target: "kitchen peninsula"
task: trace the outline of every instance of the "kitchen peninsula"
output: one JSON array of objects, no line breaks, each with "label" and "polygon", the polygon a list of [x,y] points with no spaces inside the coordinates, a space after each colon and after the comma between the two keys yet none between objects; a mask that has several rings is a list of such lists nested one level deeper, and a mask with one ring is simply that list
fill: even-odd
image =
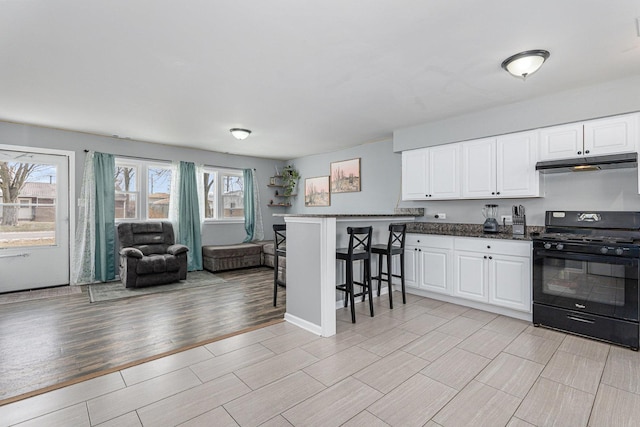
[{"label": "kitchen peninsula", "polygon": [[[285,320],[319,335],[327,337],[336,334],[336,280],[343,280],[341,270],[336,275],[336,248],[348,246],[347,227],[373,226],[372,244],[382,243],[386,245],[389,224],[413,222],[416,217],[405,214],[277,214],[273,216],[283,217],[287,226],[287,278],[286,307]],[[372,266],[373,272],[377,267]]]}]

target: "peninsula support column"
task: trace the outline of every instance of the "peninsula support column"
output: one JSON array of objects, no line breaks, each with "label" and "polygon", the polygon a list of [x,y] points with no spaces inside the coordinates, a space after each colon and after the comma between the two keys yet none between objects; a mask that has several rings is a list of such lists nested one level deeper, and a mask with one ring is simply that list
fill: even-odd
[{"label": "peninsula support column", "polygon": [[336,263],[335,259],[336,243],[336,217],[297,217],[284,217],[287,228],[286,308],[285,320],[316,334],[326,337],[336,334],[336,292],[335,287]]}]

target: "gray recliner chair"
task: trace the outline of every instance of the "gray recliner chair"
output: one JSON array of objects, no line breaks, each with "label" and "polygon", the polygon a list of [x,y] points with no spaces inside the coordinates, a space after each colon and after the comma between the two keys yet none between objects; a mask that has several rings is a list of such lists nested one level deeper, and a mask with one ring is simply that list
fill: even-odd
[{"label": "gray recliner chair", "polygon": [[122,283],[128,288],[133,288],[164,284],[186,279],[187,275],[187,256],[188,248],[180,244],[175,244],[175,238],[172,225],[169,221],[155,222],[124,222],[117,225],[120,249],[119,254],[119,272]]}]

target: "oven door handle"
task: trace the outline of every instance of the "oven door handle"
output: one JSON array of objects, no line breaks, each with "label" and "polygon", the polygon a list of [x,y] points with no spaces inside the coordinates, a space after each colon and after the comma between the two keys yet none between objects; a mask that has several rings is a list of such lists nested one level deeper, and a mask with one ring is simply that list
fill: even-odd
[{"label": "oven door handle", "polygon": [[586,319],[571,315],[567,315],[567,318],[570,320],[586,323],[590,324],[594,324],[595,322],[594,320]]},{"label": "oven door handle", "polygon": [[552,251],[537,248],[533,250],[534,260],[546,258],[565,259],[570,260],[592,262],[607,264],[611,264],[627,266],[638,266],[638,259],[634,258],[624,258],[615,256],[611,256],[591,254],[584,254],[572,252]]}]

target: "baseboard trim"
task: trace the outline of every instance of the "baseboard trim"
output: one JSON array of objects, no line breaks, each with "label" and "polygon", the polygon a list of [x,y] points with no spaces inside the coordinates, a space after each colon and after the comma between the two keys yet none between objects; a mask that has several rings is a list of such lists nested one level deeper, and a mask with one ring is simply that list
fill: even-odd
[{"label": "baseboard trim", "polygon": [[322,336],[322,328],[319,326],[293,315],[289,313],[285,313],[284,317],[285,321],[286,321],[292,324],[310,332],[316,335]]}]

